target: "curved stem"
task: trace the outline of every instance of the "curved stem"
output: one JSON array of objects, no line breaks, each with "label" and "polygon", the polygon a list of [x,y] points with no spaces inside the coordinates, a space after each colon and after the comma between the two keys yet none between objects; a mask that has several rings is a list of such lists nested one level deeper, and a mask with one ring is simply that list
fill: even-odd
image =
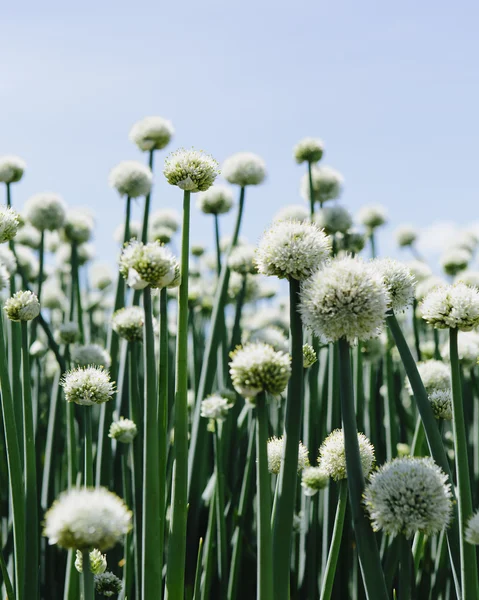
[{"label": "curved stem", "polygon": [[332,593],[337,564],[341,542],[347,502],[348,493],[347,480],[344,479],[339,482],[339,495],[331,543],[329,550],[326,568],[322,585],[320,600],[330,600]]},{"label": "curved stem", "polygon": [[464,533],[467,523],[473,512],[469,471],[467,438],[464,415],[461,380],[459,363],[457,339],[458,335],[458,329],[449,329],[450,343],[450,355],[452,386],[452,397],[453,415],[452,424],[454,437],[455,459],[456,470],[459,514],[460,544],[461,570],[461,579],[463,594],[463,600],[470,600],[479,598],[476,552],[475,546],[466,542],[464,538]]}]

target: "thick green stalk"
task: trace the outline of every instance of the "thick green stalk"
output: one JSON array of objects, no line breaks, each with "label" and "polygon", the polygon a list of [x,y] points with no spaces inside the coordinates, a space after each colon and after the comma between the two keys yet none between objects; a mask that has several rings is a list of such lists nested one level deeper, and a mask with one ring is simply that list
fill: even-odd
[{"label": "thick green stalk", "polygon": [[10,183],[6,183],[6,197],[7,207],[11,207],[11,192]]},{"label": "thick green stalk", "polygon": [[[143,219],[142,232],[142,241],[145,245],[148,240],[148,228],[150,208],[151,198],[151,190],[145,198],[145,203]],[[148,162],[150,170],[153,172],[154,155],[154,149],[149,151],[149,160]]]},{"label": "thick green stalk", "polygon": [[203,569],[201,585],[201,600],[210,600],[211,596],[210,592],[213,575],[214,565],[214,545],[216,521],[216,511],[215,507],[216,501],[214,493],[210,498],[209,514],[203,554]]},{"label": "thick green stalk", "polygon": [[36,455],[33,414],[29,346],[28,341],[28,321],[21,321],[22,345],[23,396],[23,416],[24,420],[23,427],[25,444],[24,449],[25,478],[26,540],[28,540],[28,551],[26,555],[26,571],[28,575],[25,579],[25,597],[34,600],[39,597],[39,534],[37,492]]},{"label": "thick green stalk", "polygon": [[91,571],[90,566],[89,551],[87,550],[82,552],[83,564],[82,576],[83,588],[83,600],[95,600],[94,582],[93,575]]},{"label": "thick green stalk", "polygon": [[476,553],[475,546],[466,542],[464,538],[464,534],[468,519],[472,516],[473,511],[469,473],[467,437],[465,423],[457,342],[458,330],[452,327],[449,331],[450,341],[450,355],[452,386],[452,395],[453,417],[452,422],[454,438],[455,460],[457,481],[458,504],[460,539],[461,574],[461,585],[463,592],[463,600],[476,600],[479,596],[479,592]]},{"label": "thick green stalk", "polygon": [[314,219],[314,191],[312,177],[312,164],[309,160],[308,163],[308,179],[309,183],[310,205],[310,216],[312,222]]},{"label": "thick green stalk", "polygon": [[375,238],[373,230],[372,229],[369,235],[369,236],[371,251],[371,257],[372,259],[376,258],[376,249]]},{"label": "thick green stalk", "polygon": [[[268,419],[266,397],[262,392],[256,399],[256,410],[257,422],[256,426],[257,484],[257,600],[271,600],[279,597],[273,594],[273,571],[272,540],[270,520],[271,508],[271,487],[267,455]],[[289,564],[288,566],[288,577],[289,575]]]},{"label": "thick green stalk", "polygon": [[297,485],[298,457],[302,411],[303,393],[303,346],[302,323],[298,309],[300,282],[295,279],[290,279],[289,285],[290,293],[290,320],[291,342],[291,376],[288,386],[284,430],[285,455],[281,465],[278,487],[279,491],[274,514],[273,542],[275,549],[273,558],[275,589],[275,600],[289,600],[289,583],[292,531]]},{"label": "thick green stalk", "polygon": [[93,467],[92,448],[93,444],[92,439],[92,435],[91,412],[92,408],[87,406],[83,409],[84,427],[85,428],[84,435],[84,485],[87,487],[92,487],[94,483],[93,472]]},{"label": "thick green stalk", "polygon": [[8,570],[6,563],[4,559],[3,553],[0,549],[0,572],[1,572],[5,589],[7,595],[7,599],[15,600],[14,589],[9,575]]},{"label": "thick green stalk", "polygon": [[346,510],[348,493],[347,480],[344,479],[339,482],[339,496],[331,543],[329,550],[326,568],[322,584],[321,595],[321,600],[330,600],[332,593],[342,536]]},{"label": "thick green stalk", "polygon": [[181,255],[181,281],[178,294],[178,313],[175,392],[175,417],[174,456],[175,464],[172,497],[172,516],[167,567],[167,578],[166,582],[168,597],[172,600],[183,600],[184,594],[184,583],[186,548],[186,536],[188,485],[188,413],[187,402],[188,380],[188,289],[189,255],[190,201],[190,192],[184,191]]},{"label": "thick green stalk", "polygon": [[16,593],[15,600],[23,600],[25,553],[25,513],[24,492],[22,472],[23,472],[15,415],[14,403],[9,379],[6,350],[4,343],[4,326],[3,317],[0,313],[0,373],[1,403],[6,445],[10,492],[12,501],[11,508],[13,519],[14,551],[14,566]]},{"label": "thick green stalk", "polygon": [[[452,476],[446,453],[434,414],[416,364],[395,315],[392,313],[387,317],[386,321],[394,339],[413,391],[414,397],[424,428],[431,456],[438,465],[448,476],[451,483],[453,482]],[[458,597],[460,597],[460,537],[455,498],[454,486],[452,484],[451,491],[453,498],[453,516],[450,526],[447,531],[447,537],[451,566],[453,573]]]},{"label": "thick green stalk", "polygon": [[203,552],[202,554],[203,542],[203,538],[200,538],[198,546],[197,559],[195,578],[193,600],[200,600],[201,590],[201,582],[202,564]]},{"label": "thick green stalk", "polygon": [[386,350],[385,364],[387,391],[387,400],[384,404],[386,433],[386,454],[387,460],[391,460],[397,455],[398,428],[396,420],[395,390],[394,371],[391,349],[389,342],[390,335],[388,338],[388,346]]},{"label": "thick green stalk", "polygon": [[54,458],[54,448],[55,434],[58,433],[57,424],[58,402],[62,387],[59,386],[60,372],[55,377],[53,383],[48,418],[47,432],[45,448],[45,455],[41,491],[41,507],[43,511],[47,510],[50,504],[50,492],[53,484],[52,471],[52,466]]},{"label": "thick green stalk", "polygon": [[155,355],[152,313],[151,291],[148,286],[143,292],[145,320],[144,356],[145,376],[144,411],[144,431],[143,514],[142,539],[142,598],[157,598],[161,600],[162,594],[162,557],[158,555],[158,549],[161,545],[160,534],[160,523],[158,509],[160,498],[158,469],[159,465],[158,416],[157,373]]},{"label": "thick green stalk", "polygon": [[412,314],[413,328],[415,347],[418,362],[422,360],[422,355],[420,347],[420,338],[418,321],[417,314],[417,301],[415,298],[413,301]]},{"label": "thick green stalk", "polygon": [[398,600],[412,600],[413,589],[412,585],[413,579],[413,571],[411,545],[409,540],[401,533],[399,542],[400,558],[400,564],[398,582],[398,592],[397,596]]},{"label": "thick green stalk", "polygon": [[231,336],[230,349],[233,350],[241,343],[241,320],[244,303],[245,299],[246,291],[247,279],[248,275],[242,275],[242,283],[240,291],[237,297],[234,322]]},{"label": "thick green stalk", "polygon": [[215,422],[214,441],[215,467],[216,483],[215,487],[216,499],[217,523],[217,543],[218,565],[218,573],[221,597],[224,598],[226,593],[228,556],[227,557],[228,547],[226,537],[225,504],[225,499],[224,495],[225,491],[224,472],[222,449],[221,423]]},{"label": "thick green stalk", "polygon": [[387,600],[388,596],[376,541],[374,534],[364,512],[362,501],[365,483],[361,463],[357,433],[356,418],[354,410],[354,403],[350,359],[350,349],[349,344],[345,338],[341,338],[339,342],[340,386],[341,405],[346,461],[348,489],[354,530],[364,585],[368,600]]}]

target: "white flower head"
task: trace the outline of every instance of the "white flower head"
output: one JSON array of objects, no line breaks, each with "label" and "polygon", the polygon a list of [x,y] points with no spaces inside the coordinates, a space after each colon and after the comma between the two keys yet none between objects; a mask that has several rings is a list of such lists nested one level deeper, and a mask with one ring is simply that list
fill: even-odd
[{"label": "white flower head", "polygon": [[12,240],[16,235],[20,225],[20,219],[19,215],[16,211],[9,207],[4,206],[0,208],[0,243],[3,243]]},{"label": "white flower head", "polygon": [[[278,474],[280,471],[281,465],[284,460],[285,446],[285,442],[284,437],[273,437],[268,440],[267,446],[268,468],[269,472],[273,474]],[[309,466],[308,449],[299,441],[298,454],[298,464],[297,468],[298,472]]]},{"label": "white flower head", "polygon": [[[328,166],[319,166],[313,165],[311,172],[314,202],[324,203],[324,202],[338,198],[341,194],[344,180],[341,174],[336,170]],[[309,175],[305,174],[301,180],[300,192],[302,196],[306,201],[310,202],[310,186]]]},{"label": "white flower head", "polygon": [[[460,361],[465,367],[472,368],[477,362],[479,355],[479,333],[476,331],[470,331],[466,332],[460,331],[458,334],[458,356]],[[441,355],[445,360],[449,360],[450,352],[449,343],[446,343],[441,350]]]},{"label": "white flower head", "polygon": [[40,313],[40,304],[36,295],[30,291],[19,291],[6,301],[4,306],[4,310],[8,318],[13,321],[28,321],[37,317]]},{"label": "white flower head", "polygon": [[149,116],[135,123],[131,129],[129,135],[130,140],[136,144],[141,151],[145,151],[160,150],[166,147],[174,134],[174,129],[172,123],[168,120],[158,116]]},{"label": "white flower head", "polygon": [[324,147],[322,140],[318,138],[307,137],[299,141],[295,146],[293,150],[293,155],[297,163],[300,164],[304,162],[315,163],[320,161],[323,155]]},{"label": "white flower head", "polygon": [[132,306],[120,309],[113,314],[112,321],[112,328],[119,336],[131,342],[139,341],[143,341],[144,317],[144,309],[137,306]]},{"label": "white flower head", "polygon": [[446,274],[454,276],[467,268],[472,258],[472,254],[469,250],[461,248],[453,248],[446,251],[442,256],[440,260],[440,265]]},{"label": "white flower head", "polygon": [[[436,390],[450,390],[451,386],[451,375],[450,368],[444,363],[440,361],[431,359],[423,362],[419,362],[417,366],[423,384],[428,394],[430,394]],[[406,379],[405,385],[410,395],[413,395],[413,391],[408,379]]]},{"label": "white flower head", "polygon": [[292,221],[281,221],[273,224],[265,233],[259,244],[256,254],[256,264],[259,272],[266,275],[303,280],[307,278],[325,262],[331,253],[331,240],[315,223]]},{"label": "white flower head", "polygon": [[205,214],[214,214],[216,215],[228,213],[231,209],[234,203],[232,190],[228,186],[219,184],[221,185],[214,185],[204,192],[200,193],[197,200],[197,208]]},{"label": "white flower head", "polygon": [[301,487],[303,488],[303,491],[306,496],[313,496],[320,490],[326,488],[329,482],[329,475],[321,466],[311,466],[305,468],[302,473]]},{"label": "white flower head", "polygon": [[469,331],[475,328],[479,323],[479,290],[468,286],[462,283],[449,286],[438,287],[431,291],[424,299],[421,305],[422,318],[427,322],[437,328],[456,328],[462,331]]},{"label": "white flower head", "polygon": [[458,274],[455,279],[455,283],[463,283],[472,287],[479,288],[479,271],[466,269]]},{"label": "white flower head", "polygon": [[[342,429],[336,429],[323,442],[319,450],[319,465],[333,480],[338,481],[347,478],[346,459],[345,450],[344,435]],[[374,448],[367,437],[361,433],[357,433],[361,463],[364,477],[367,477],[372,470],[375,462]]]},{"label": "white flower head", "polygon": [[52,193],[41,193],[30,197],[25,204],[25,217],[37,230],[57,230],[62,227],[65,220],[66,212],[66,204],[60,195]]},{"label": "white flower head", "polygon": [[[98,549],[93,549],[89,554],[89,566],[90,570],[93,574],[97,575],[101,574],[105,572],[107,567],[107,562],[106,555],[101,553]],[[75,565],[76,570],[81,573],[83,572],[83,555],[80,550],[76,550],[76,554]]]},{"label": "white flower head", "polygon": [[[139,221],[131,220],[129,226],[129,240],[134,239],[141,239],[142,229],[142,225]],[[119,244],[123,245],[125,236],[125,226],[122,222],[115,230],[113,236],[114,240]]]},{"label": "white flower head", "polygon": [[256,274],[257,270],[254,259],[255,259],[255,246],[246,243],[245,245],[237,246],[232,249],[228,259],[228,265],[231,271],[239,273],[243,275],[250,274]]},{"label": "white flower head", "polygon": [[395,232],[396,241],[400,247],[405,247],[412,246],[416,241],[418,237],[418,233],[417,229],[413,226],[409,225],[404,225],[397,228]]},{"label": "white flower head", "polygon": [[389,298],[381,275],[368,264],[357,258],[345,257],[332,260],[329,265],[314,273],[310,278],[303,282],[300,297],[300,310],[304,324],[320,337],[327,341],[336,341],[343,337],[353,343],[355,339],[364,340],[377,336],[383,326],[389,303]]},{"label": "white flower head", "polygon": [[0,262],[6,269],[11,276],[16,270],[17,266],[17,262],[14,254],[7,245],[0,245]]},{"label": "white flower head", "polygon": [[274,396],[280,395],[286,387],[291,373],[291,360],[289,355],[280,351],[275,351],[272,347],[262,343],[247,343],[230,354],[231,360],[229,364],[231,377],[234,388],[238,393],[248,399],[253,398],[263,391],[267,392]]},{"label": "white flower head", "polygon": [[300,204],[292,204],[284,207],[278,211],[273,220],[273,222],[286,221],[291,221],[291,220],[303,222],[309,220],[310,216],[309,212],[304,205]]},{"label": "white flower head", "polygon": [[156,211],[151,215],[150,220],[151,225],[153,229],[160,227],[164,227],[170,229],[173,233],[177,232],[180,226],[181,218],[179,214],[176,210],[172,209],[164,208]]},{"label": "white flower head", "polygon": [[232,302],[236,301],[244,286],[244,302],[246,303],[255,300],[259,297],[260,290],[259,279],[258,275],[243,275],[235,271],[232,271],[229,278],[227,295],[227,299]]},{"label": "white flower head", "polygon": [[387,223],[388,219],[386,209],[381,205],[370,205],[362,207],[358,213],[357,218],[358,222],[365,227],[368,231],[372,231],[381,226]]},{"label": "white flower head", "polygon": [[60,324],[58,328],[55,332],[55,340],[60,344],[73,344],[78,340],[79,336],[79,328],[77,322],[65,322],[67,323]]},{"label": "white flower head", "polygon": [[118,441],[122,443],[131,443],[134,439],[138,433],[136,424],[130,419],[120,416],[120,419],[111,423],[109,431],[109,437]]},{"label": "white flower head", "polygon": [[20,181],[26,168],[26,163],[19,157],[11,155],[8,155],[0,157],[0,182],[8,184]]},{"label": "white flower head", "polygon": [[435,275],[431,275],[426,278],[420,280],[416,287],[415,294],[416,299],[419,301],[423,300],[430,292],[436,288],[446,285],[446,282],[441,278]]},{"label": "white flower head", "polygon": [[71,209],[67,211],[65,219],[63,232],[67,241],[76,243],[77,244],[87,243],[91,238],[94,226],[94,221],[91,215],[87,214],[80,209]]},{"label": "white flower head", "polygon": [[92,265],[89,271],[89,276],[92,287],[98,290],[105,290],[112,284],[113,280],[113,276],[110,265],[107,263],[101,263],[97,262]]},{"label": "white flower head", "polygon": [[126,245],[121,255],[119,263],[121,273],[126,280],[128,286],[134,289],[143,289],[148,286],[161,289],[170,285],[175,281],[178,262],[169,249],[157,242],[152,242],[145,244],[133,240]]},{"label": "white flower head", "polygon": [[222,421],[226,419],[229,411],[234,406],[234,401],[219,394],[213,394],[201,401],[201,417],[212,419],[216,421]]},{"label": "white flower head", "polygon": [[10,275],[7,269],[4,264],[0,262],[0,291],[8,288],[10,280]]},{"label": "white flower head", "polygon": [[61,547],[74,550],[88,550],[93,547],[103,551],[110,549],[126,535],[131,528],[132,515],[123,501],[113,493],[103,488],[84,488],[70,490],[61,494],[45,515],[45,523],[44,534],[49,540],[50,545],[56,544]]},{"label": "white flower head", "polygon": [[63,377],[61,383],[64,390],[65,397],[68,402],[73,402],[80,405],[89,406],[96,404],[101,404],[110,400],[114,394],[115,388],[114,383],[111,382],[109,374],[103,367],[93,367],[79,367],[67,372]]},{"label": "white flower head", "polygon": [[447,482],[447,475],[429,458],[402,457],[387,463],[370,476],[370,481],[365,490],[364,501],[375,531],[383,530],[386,534],[394,536],[402,532],[408,539],[418,531],[428,536],[439,532],[449,524],[452,506],[450,486]]},{"label": "white flower head", "polygon": [[352,216],[346,208],[338,204],[331,204],[333,205],[326,206],[320,209],[315,215],[315,220],[319,227],[323,228],[327,234],[345,233],[349,231],[353,224],[353,220]]},{"label": "white flower head", "polygon": [[131,160],[121,162],[110,171],[109,180],[109,185],[117,190],[120,195],[134,198],[142,196],[146,196],[150,193],[153,180],[153,176],[151,171],[148,167],[137,161]]},{"label": "white flower head", "polygon": [[479,511],[477,511],[468,521],[465,533],[465,538],[468,543],[476,545],[479,545]]},{"label": "white flower head", "polygon": [[405,310],[413,301],[416,282],[408,266],[396,260],[388,258],[382,258],[371,261],[371,265],[378,270],[382,277],[389,295],[390,307],[397,312]]},{"label": "white flower head", "polygon": [[289,341],[283,330],[275,326],[265,326],[251,333],[248,338],[248,342],[261,342],[271,346],[274,350],[289,353]]},{"label": "white flower head", "polygon": [[37,258],[34,253],[31,249],[23,245],[17,244],[15,247],[16,258],[19,266],[22,270],[24,275],[28,281],[32,281],[37,279],[39,271],[39,262]]},{"label": "white flower head", "polygon": [[428,264],[422,261],[418,260],[412,260],[405,263],[409,268],[411,272],[415,278],[417,282],[420,282],[432,275],[432,271]]},{"label": "white flower head", "polygon": [[264,160],[256,154],[248,152],[241,152],[233,155],[226,159],[223,164],[222,171],[224,177],[229,183],[239,185],[241,188],[249,185],[258,185],[262,183],[266,176],[266,168]]},{"label": "white flower head", "polygon": [[311,345],[307,343],[303,345],[303,368],[307,369],[317,362],[318,358],[317,357],[317,353]]},{"label": "white flower head", "polygon": [[71,348],[71,355],[72,363],[78,366],[85,367],[90,365],[93,366],[100,366],[108,369],[111,364],[111,359],[109,354],[103,347],[98,344],[88,344],[84,345],[76,345]]},{"label": "white flower head", "polygon": [[433,410],[434,415],[436,419],[450,420],[453,418],[452,407],[452,393],[450,389],[434,389],[428,396],[429,401]]},{"label": "white flower head", "polygon": [[33,249],[38,249],[40,245],[41,241],[41,232],[37,228],[32,225],[28,223],[23,223],[19,229],[15,237],[15,243],[23,245]]},{"label": "white flower head", "polygon": [[220,171],[217,161],[211,156],[202,151],[193,149],[189,150],[183,149],[179,149],[168,156],[166,160],[163,172],[169,184],[174,185],[185,191],[196,192],[205,191],[212,186],[216,178]]}]

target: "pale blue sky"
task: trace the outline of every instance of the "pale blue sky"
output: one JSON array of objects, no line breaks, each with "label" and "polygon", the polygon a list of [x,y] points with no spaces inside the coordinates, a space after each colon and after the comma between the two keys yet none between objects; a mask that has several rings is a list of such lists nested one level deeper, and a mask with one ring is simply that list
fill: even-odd
[{"label": "pale blue sky", "polygon": [[[3,7],[0,42],[1,70],[0,154],[19,154],[29,163],[26,178],[14,191],[17,207],[32,193],[50,190],[62,194],[70,205],[91,205],[97,214],[96,244],[98,255],[112,259],[116,248],[110,235],[122,217],[123,203],[107,185],[108,170],[122,159],[143,158],[127,138],[131,124],[144,116],[157,114],[172,120],[177,132],[170,148],[195,146],[209,151],[220,161],[236,151],[248,150],[262,155],[270,173],[266,184],[249,191],[243,232],[254,243],[275,212],[283,205],[300,201],[298,183],[304,169],[293,162],[290,149],[303,136],[320,136],[325,142],[324,162],[342,171],[346,182],[342,201],[354,212],[365,203],[385,203],[393,225],[411,221],[426,226],[433,220],[454,221],[464,224],[477,220],[477,162],[479,131],[479,41],[477,34],[479,8],[472,0],[455,3],[406,0],[400,3],[358,1],[232,2],[213,0],[174,2],[91,2],[66,8],[64,2],[24,2],[20,5]],[[153,206],[181,208],[181,191],[166,184],[158,167]],[[192,239],[203,242],[213,223],[195,211]],[[382,248],[389,248],[388,235],[383,235]],[[157,167],[161,166],[164,154],[158,156]],[[228,218],[223,229],[230,230]]]}]

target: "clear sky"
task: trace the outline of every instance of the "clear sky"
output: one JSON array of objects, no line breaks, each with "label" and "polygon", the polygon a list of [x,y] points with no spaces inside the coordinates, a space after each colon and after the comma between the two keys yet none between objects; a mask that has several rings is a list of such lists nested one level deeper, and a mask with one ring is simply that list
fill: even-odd
[{"label": "clear sky", "polygon": [[[471,1],[443,2],[403,0],[400,4],[381,1],[280,1],[241,0],[98,2],[87,0],[67,7],[64,1],[25,2],[3,6],[0,42],[1,69],[0,154],[19,154],[29,163],[25,180],[14,188],[14,201],[19,207],[30,194],[45,191],[59,192],[69,204],[93,206],[97,219],[95,247],[99,256],[110,259],[116,254],[111,234],[122,218],[123,203],[107,184],[109,170],[122,159],[145,159],[127,138],[132,123],[147,115],[159,115],[171,119],[177,131],[170,148],[195,146],[213,154],[220,162],[232,153],[245,150],[258,153],[266,160],[269,176],[265,184],[249,191],[243,233],[254,243],[275,212],[283,205],[300,201],[298,187],[303,168],[295,164],[291,154],[294,143],[304,136],[320,136],[326,147],[323,162],[337,168],[345,177],[344,203],[354,212],[365,203],[384,203],[394,226],[408,221],[426,227],[434,221],[455,221],[463,225],[477,220],[477,162],[479,131],[479,40],[477,33],[479,6]],[[181,208],[181,191],[168,185],[157,168],[153,206]],[[193,241],[204,241],[212,230],[211,220],[194,211]],[[383,251],[393,247],[386,229],[380,241]],[[231,219],[225,218],[225,233],[231,228]]]}]

